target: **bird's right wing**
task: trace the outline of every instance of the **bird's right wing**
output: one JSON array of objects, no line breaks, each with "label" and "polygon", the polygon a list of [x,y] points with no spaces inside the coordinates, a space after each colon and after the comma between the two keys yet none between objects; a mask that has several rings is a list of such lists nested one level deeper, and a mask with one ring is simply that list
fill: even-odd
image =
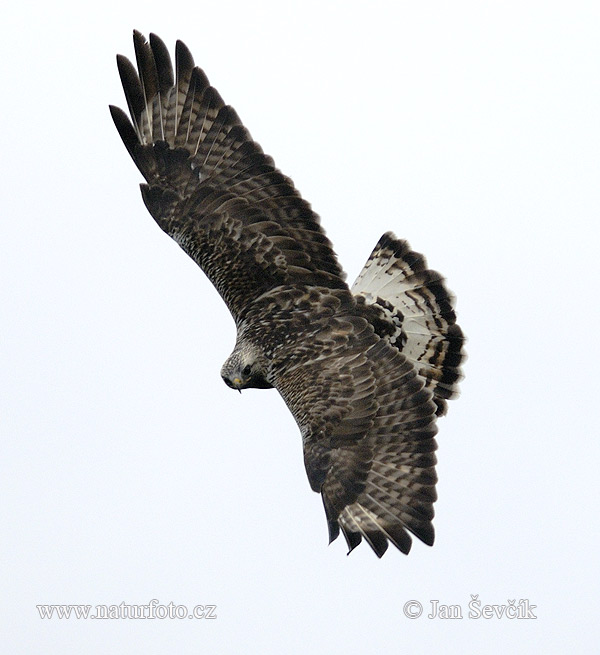
[{"label": "bird's right wing", "polygon": [[342,292],[331,294],[312,289],[308,314],[312,319],[291,326],[295,335],[294,343],[280,355],[281,361],[275,384],[298,423],[303,439],[305,465],[311,487],[322,495],[332,541],[342,529],[351,551],[364,537],[379,557],[384,553],[390,541],[406,554],[411,546],[410,531],[430,546],[433,542],[433,503],[435,499],[435,405],[430,392],[412,364],[395,348],[375,335],[367,320],[350,312],[343,316],[343,306],[350,303]]},{"label": "bird's right wing", "polygon": [[273,162],[253,140],[233,109],[225,104],[202,70],[195,66],[190,52],[182,42],[177,41],[175,74],[166,45],[153,34],[148,43],[139,32],[133,32],[137,69],[124,57],[118,55],[117,62],[131,117],[115,106],[110,109],[121,138],[148,183],[141,186],[145,203],[157,223],[200,265],[224,299],[235,318],[239,320],[253,300],[276,286],[292,283],[346,289],[345,277],[330,243],[319,224],[319,219],[288,178],[275,168]]}]

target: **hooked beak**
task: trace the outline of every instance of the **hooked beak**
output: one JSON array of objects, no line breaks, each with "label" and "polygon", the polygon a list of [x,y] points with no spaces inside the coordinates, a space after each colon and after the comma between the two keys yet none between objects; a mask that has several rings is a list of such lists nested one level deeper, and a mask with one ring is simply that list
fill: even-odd
[{"label": "hooked beak", "polygon": [[237,390],[241,393],[242,381],[241,379],[237,377],[232,380],[224,376],[222,378],[226,385],[231,388]]}]

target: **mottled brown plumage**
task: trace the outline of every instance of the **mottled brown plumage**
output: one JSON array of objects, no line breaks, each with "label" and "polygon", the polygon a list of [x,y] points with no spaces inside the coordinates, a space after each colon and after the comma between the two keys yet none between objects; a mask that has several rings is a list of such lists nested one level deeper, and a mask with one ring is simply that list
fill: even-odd
[{"label": "mottled brown plumage", "polygon": [[229,307],[237,326],[236,346],[220,372],[226,383],[235,389],[276,387],[299,425],[303,441],[305,465],[312,489],[322,494],[331,541],[342,531],[351,550],[364,538],[380,557],[391,542],[407,554],[411,545],[410,532],[431,546],[434,536],[432,524],[435,489],[436,414],[446,413],[446,400],[456,395],[464,337],[455,322],[452,300],[440,275],[427,269],[424,258],[388,233],[380,240],[351,291],[317,215],[244,128],[235,111],[224,103],[181,41],[177,43],[175,73],[166,46],[153,34],[148,42],[136,31],[134,39],[137,69],[123,56],[116,58],[132,121],[116,106],[110,110],[125,145],[147,182],[141,186],[144,202],[156,221],[202,268]]}]

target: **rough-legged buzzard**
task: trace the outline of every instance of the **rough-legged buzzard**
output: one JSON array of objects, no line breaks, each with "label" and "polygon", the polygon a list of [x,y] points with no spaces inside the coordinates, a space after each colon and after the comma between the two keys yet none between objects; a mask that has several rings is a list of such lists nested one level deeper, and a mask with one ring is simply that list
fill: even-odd
[{"label": "rough-legged buzzard", "polygon": [[331,541],[342,530],[351,551],[364,539],[380,557],[391,542],[404,553],[410,552],[411,533],[430,546],[434,539],[436,417],[446,413],[448,399],[455,397],[463,358],[463,333],[454,320],[453,300],[440,274],[428,269],[424,258],[390,233],[383,234],[351,290],[315,212],[251,137],[233,109],[224,103],[184,44],[177,41],[175,73],[165,44],[153,34],[148,42],[138,31],[134,35],[137,69],[123,56],[116,58],[132,121],[116,106],[110,109],[121,138],[146,181],[141,187],[144,201],[154,219],[206,273],[230,309],[237,326],[237,341],[220,374],[231,388],[277,388],[297,422],[303,439],[305,466],[312,489],[322,495]]}]

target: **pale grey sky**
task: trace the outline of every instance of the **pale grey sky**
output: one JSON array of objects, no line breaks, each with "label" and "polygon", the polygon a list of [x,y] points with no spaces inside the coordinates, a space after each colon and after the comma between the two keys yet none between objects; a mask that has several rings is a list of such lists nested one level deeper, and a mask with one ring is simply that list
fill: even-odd
[{"label": "pale grey sky", "polygon": [[[172,3],[133,0],[85,8],[79,3],[22,3],[2,25],[0,74],[3,86],[0,192],[2,196],[0,386],[3,644],[8,653],[345,653],[590,652],[597,639],[598,379],[595,350],[598,320],[597,225],[600,214],[600,10],[596,2],[282,2]],[[348,557],[342,538],[329,547],[322,504],[305,479],[298,428],[275,391],[232,392],[220,381],[219,368],[234,344],[234,325],[220,298],[194,263],[158,228],[143,206],[137,186],[141,179],[109,120],[108,103],[125,106],[113,57],[119,52],[133,58],[132,28],[159,34],[171,49],[182,38],[227,102],[232,104],[255,137],[318,212],[352,282],[382,232],[392,229],[445,274],[458,299],[459,320],[469,339],[462,396],[440,422],[435,547],[415,543],[408,558],[391,549],[380,562],[364,544]],[[217,620],[41,620],[36,604],[147,604],[152,598],[164,605],[217,605]],[[471,593],[485,605],[528,599],[538,619],[468,618]],[[462,607],[463,619],[426,618],[433,600]],[[408,619],[402,609],[414,599],[425,607],[420,619]]]}]

